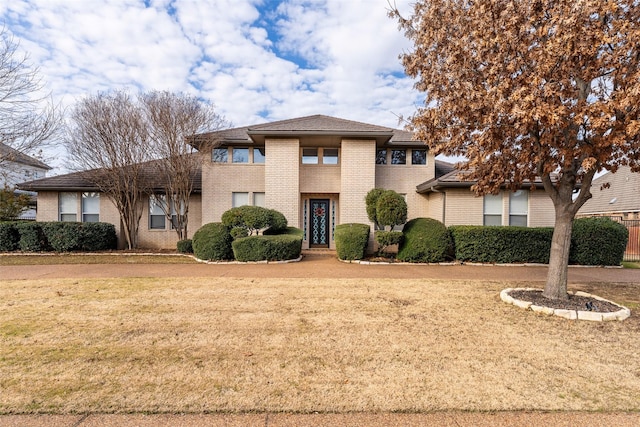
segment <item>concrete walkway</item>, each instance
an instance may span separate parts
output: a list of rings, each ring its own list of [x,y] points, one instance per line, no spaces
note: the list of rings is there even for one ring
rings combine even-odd
[[[523,412],[472,413],[466,412],[444,412],[420,414],[380,414],[370,413],[336,414],[164,414],[157,415],[123,414],[56,415],[0,415],[0,427],[31,426],[63,427],[126,426],[244,427],[343,426],[395,426],[399,427],[420,426],[536,426],[540,425],[559,426],[640,426],[640,413]],[[0,266],[0,280],[23,279],[119,277],[223,277],[360,278],[400,278],[500,280],[545,283],[547,266],[476,266],[466,265],[444,266],[418,265],[365,265],[341,263],[333,255],[309,253],[302,262],[283,264],[163,264],[81,265]],[[570,267],[569,283],[640,283],[640,270],[609,268],[592,268]]]

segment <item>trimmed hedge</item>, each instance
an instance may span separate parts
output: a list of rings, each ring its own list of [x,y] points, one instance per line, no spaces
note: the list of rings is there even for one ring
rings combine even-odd
[[[389,246],[396,245],[400,245],[404,238],[403,232],[397,231],[389,231],[379,230],[375,232],[375,241],[379,244],[378,253],[385,253],[385,251]]]
[[[460,261],[492,263],[548,263],[551,244],[551,239],[553,232],[553,228],[545,227],[536,228],[489,226],[451,226],[449,229],[453,238],[455,249],[455,258]]]
[[[628,239],[629,233],[625,226],[610,219],[605,217],[594,217],[592,218],[581,218],[574,221],[569,259],[570,264],[591,265],[604,265],[609,266],[620,265],[623,259]]]
[[[369,225],[353,223],[348,223],[335,226],[335,235],[334,233],[337,254],[339,259],[346,260],[358,260],[364,258],[369,239],[370,229]]]
[[[224,212],[221,219],[223,224],[231,229],[238,228],[246,229],[249,236],[256,230],[256,235],[262,229],[270,228],[278,232],[284,232],[287,227],[287,221],[285,216],[281,213],[275,210],[257,206],[251,206],[247,205],[230,209]],[[236,232],[234,238],[242,237]]]
[[[17,250],[19,248],[19,244],[20,236],[17,227],[17,222],[0,222],[0,252],[8,252]]]
[[[404,238],[399,248],[397,259],[407,262],[418,262],[431,263],[447,261],[453,258],[454,252],[453,241],[449,231],[443,223],[434,219],[428,218],[416,218],[406,223],[403,229]]]
[[[228,260],[233,259],[232,238],[228,227],[221,223],[209,223],[204,225],[193,234],[192,243],[194,253],[197,258],[205,260]]]
[[[296,228],[289,227],[286,234],[251,236],[238,238],[232,242],[233,252],[236,260],[241,262],[256,261],[268,261],[296,259],[300,256],[302,245],[302,231]]]
[[[2,230],[11,227],[5,223],[0,227],[0,250],[19,250],[29,252],[54,251],[58,252],[81,251],[90,252],[117,249],[117,239],[114,225],[109,223],[53,222],[15,222],[14,227],[18,236],[13,245],[8,241],[4,244],[5,239],[1,236]],[[10,247],[14,249],[5,249]]]
[[[38,252],[50,250],[48,245],[41,224],[43,223],[33,222],[21,222],[16,225],[20,236],[19,243],[19,250],[27,252]]]

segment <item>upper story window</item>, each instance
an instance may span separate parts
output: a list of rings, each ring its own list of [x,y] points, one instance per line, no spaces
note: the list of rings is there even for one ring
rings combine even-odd
[[[212,151],[212,161],[216,163],[227,163],[228,161],[228,150],[225,146],[225,148],[214,148]]]
[[[528,225],[528,191],[524,190],[519,190],[510,194],[509,199],[509,225],[525,227]]]
[[[82,222],[99,222],[100,202],[100,197],[99,193],[91,192],[82,193]]]
[[[376,153],[376,164],[381,165],[386,165],[387,163],[387,150],[385,149],[378,149]]]
[[[232,160],[233,163],[248,163],[249,161],[249,149],[247,148],[241,148],[235,147],[231,150],[233,151]]]
[[[257,148],[253,148],[253,163],[265,163],[265,147],[255,147]]]
[[[404,149],[395,149],[391,150],[391,164],[406,164],[406,150]]]
[[[318,164],[318,149],[316,148],[303,148],[302,151],[302,163],[305,164]]]
[[[71,192],[60,192],[59,195],[59,220],[66,222],[73,222],[77,221],[77,209],[78,211],[77,193]]]
[[[484,196],[484,216],[483,225],[488,226],[502,226],[502,209],[503,203],[501,194],[493,195],[489,194]]]
[[[414,165],[426,165],[427,161],[427,150],[425,149],[413,149],[412,151],[411,164]]]
[[[338,164],[338,148],[323,148],[323,155],[322,159],[323,164],[329,164],[334,165]]]

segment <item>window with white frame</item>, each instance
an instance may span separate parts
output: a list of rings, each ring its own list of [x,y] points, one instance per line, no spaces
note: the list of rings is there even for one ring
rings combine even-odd
[[[303,148],[302,151],[302,163],[305,164],[318,164],[318,149],[316,148]]]
[[[502,209],[503,203],[501,194],[493,195],[489,194],[484,196],[484,219],[483,224],[486,226],[502,226]]]
[[[149,199],[149,228],[153,230],[163,230],[167,227],[165,222],[166,218],[165,210],[167,205],[165,195],[151,195]]]
[[[524,190],[518,190],[518,191],[510,193],[509,200],[509,225],[515,226],[528,227],[528,191]]]
[[[254,193],[253,194],[253,204],[254,206],[265,207],[265,193],[263,192],[256,192]]]
[[[247,192],[233,192],[232,195],[232,207],[238,207],[242,206],[250,204],[249,203],[249,193]]]
[[[99,193],[93,192],[83,192],[82,195],[82,222],[99,222],[100,202],[100,197]]]
[[[66,222],[73,222],[77,221],[77,210],[78,206],[77,201],[77,193],[71,192],[60,192],[59,195],[59,220]]]
[[[323,151],[323,155],[322,159],[323,164],[337,165],[339,163],[338,158],[339,160],[339,152],[338,148],[324,148]]]

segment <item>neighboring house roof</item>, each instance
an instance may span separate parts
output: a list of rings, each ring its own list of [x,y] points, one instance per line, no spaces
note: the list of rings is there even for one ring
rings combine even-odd
[[[626,167],[620,167],[616,173],[607,172],[593,180],[590,191],[593,197],[580,209],[579,214],[600,214],[611,213],[640,212],[640,173],[633,173],[630,168]]]
[[[93,183],[92,176],[98,170],[89,170],[29,181],[16,185],[20,190],[33,191],[99,191],[99,188]],[[155,191],[162,191],[165,187],[165,183],[164,176],[158,175],[153,161],[144,164],[142,175],[147,185]],[[200,166],[193,177],[194,193],[200,193],[202,188],[202,175]]]
[[[444,161],[436,160],[435,165],[435,176],[434,178],[416,186],[416,191],[421,194],[433,192],[437,192],[444,189],[455,188],[470,188],[476,181],[467,181],[463,179],[464,175],[468,174],[468,171],[461,171],[457,169],[455,165]],[[536,188],[544,188],[541,179],[537,178],[533,184]],[[552,179],[556,178],[552,175]]]
[[[43,162],[25,154],[15,149],[4,144],[0,143],[0,160],[5,161],[9,161],[46,170],[51,170],[52,168]]]
[[[423,142],[414,140],[411,132],[349,120],[323,115],[313,115],[303,117],[212,132],[199,135],[194,138],[194,146],[199,147],[198,141],[213,140],[218,141],[222,144],[264,144],[264,137],[332,136],[375,139],[379,145],[387,144],[392,145],[423,145]]]

